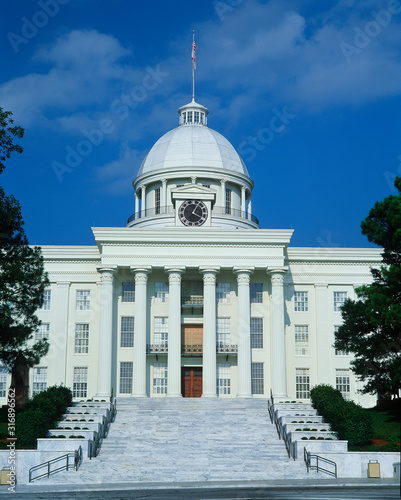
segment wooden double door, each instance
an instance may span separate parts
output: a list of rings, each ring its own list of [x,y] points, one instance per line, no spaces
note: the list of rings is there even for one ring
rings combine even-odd
[[[182,367],[181,380],[182,397],[191,397],[193,398],[201,397],[202,393],[202,367]]]

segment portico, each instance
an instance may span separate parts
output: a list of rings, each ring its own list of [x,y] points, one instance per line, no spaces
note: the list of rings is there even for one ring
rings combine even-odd
[[[202,397],[217,397],[216,374],[221,363],[233,371],[230,382],[230,397],[252,397],[252,379],[251,310],[255,306],[251,303],[250,290],[253,282],[262,283],[263,298],[258,306],[264,319],[265,348],[269,354],[266,374],[276,391],[285,392],[285,352],[283,279],[287,270],[284,264],[284,253],[293,232],[289,231],[256,230],[239,230],[226,232],[223,238],[214,228],[204,228],[200,231],[189,229],[193,241],[182,242],[183,229],[170,228],[166,238],[157,238],[153,230],[144,228],[137,234],[130,234],[124,229],[95,229],[94,234],[106,265],[98,270],[101,277],[102,301],[102,314],[105,319],[100,325],[99,359],[103,359],[102,366],[109,366],[108,370],[99,370],[98,395],[105,395],[107,386],[111,389],[111,379],[118,379],[118,363],[112,352],[119,348],[118,331],[119,315],[131,312],[135,319],[133,347],[130,351],[131,360],[124,354],[126,362],[132,361],[133,372],[131,396],[136,397],[154,396],[151,381],[152,360],[167,366],[167,386],[164,394],[168,397],[182,397],[182,367],[198,365],[202,370]],[[193,324],[202,327],[202,341],[192,345],[183,345],[181,327]],[[121,283],[129,271],[133,277],[136,299],[131,303],[121,303]],[[157,335],[155,323],[161,316],[167,325],[167,334],[161,339]],[[162,303],[157,297],[156,285],[164,282],[166,288]],[[218,331],[220,322],[228,325],[229,331]],[[248,266],[238,265],[246,257]],[[168,265],[160,265],[163,260],[171,260]],[[136,261],[136,265],[126,265]]]

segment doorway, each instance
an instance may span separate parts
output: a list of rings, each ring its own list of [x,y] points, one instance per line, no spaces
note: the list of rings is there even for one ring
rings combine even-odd
[[[196,398],[201,397],[202,393],[202,367],[182,367],[181,388],[183,397]]]

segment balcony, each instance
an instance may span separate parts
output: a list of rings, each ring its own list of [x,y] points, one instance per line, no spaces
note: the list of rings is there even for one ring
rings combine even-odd
[[[238,345],[224,344],[217,344],[216,347],[216,352],[219,354],[234,354],[238,353]]]
[[[182,307],[202,307],[204,303],[204,299],[203,295],[190,295],[188,296],[182,296],[181,299],[181,303]]]
[[[183,344],[185,345],[181,345],[181,354],[186,355],[199,355],[203,353],[203,345],[199,344],[194,345],[190,344]]]
[[[146,349],[146,353],[149,354],[164,354],[168,353],[168,347],[167,343],[165,344],[147,344]]]

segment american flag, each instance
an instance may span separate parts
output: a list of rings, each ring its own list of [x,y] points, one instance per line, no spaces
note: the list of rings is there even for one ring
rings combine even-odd
[[[192,51],[192,57],[193,65],[193,69],[196,69],[196,47],[195,40],[193,40]]]

